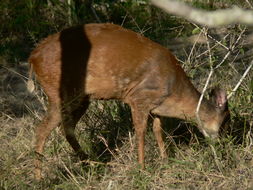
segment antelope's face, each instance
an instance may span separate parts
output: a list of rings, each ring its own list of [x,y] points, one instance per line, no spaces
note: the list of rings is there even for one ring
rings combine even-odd
[[[213,113],[210,113],[210,118],[209,116],[208,120],[204,121],[200,130],[205,137],[213,138],[217,138],[219,135],[219,133],[221,130],[225,125],[229,119],[230,114],[229,113],[227,101],[226,94],[223,90],[219,88],[216,88],[211,92],[210,97],[210,102],[214,108],[214,109]]]

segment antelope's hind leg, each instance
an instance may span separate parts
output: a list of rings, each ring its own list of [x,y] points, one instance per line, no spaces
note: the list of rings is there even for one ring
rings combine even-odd
[[[35,178],[35,179],[40,180],[41,178],[42,163],[41,158],[42,153],[44,148],[45,142],[48,137],[53,129],[57,127],[60,123],[61,119],[61,114],[60,109],[58,104],[55,104],[51,103],[48,108],[48,110],[47,114],[44,119],[41,123],[36,129],[35,133],[36,137],[35,148],[35,153],[37,154],[34,162],[35,166],[35,172],[34,170]]]
[[[70,106],[72,105],[65,107],[67,108],[62,111],[62,126],[64,130],[65,136],[67,140],[73,149],[77,154],[81,160],[86,160],[88,157],[88,155],[84,153],[75,135],[75,129],[76,125],[82,116],[85,112],[89,104],[89,102],[87,99],[83,98],[82,100],[74,103],[72,103],[76,105]]]

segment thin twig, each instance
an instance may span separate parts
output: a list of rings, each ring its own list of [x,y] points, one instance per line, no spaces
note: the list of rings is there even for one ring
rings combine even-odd
[[[92,12],[96,19],[98,23],[101,23],[101,20],[98,16],[94,7],[93,8],[94,1],[92,1],[91,8]]]
[[[128,14],[127,12],[123,19],[121,23],[121,26],[123,26],[128,15]]]
[[[69,169],[66,165],[62,160],[60,160],[61,164],[65,169],[69,175],[70,178],[76,186],[80,189],[81,189],[81,188],[80,184],[75,176]]]
[[[196,40],[195,40],[190,52],[190,53],[188,57],[188,62],[190,62],[190,59],[193,53],[193,51],[196,45],[198,40],[200,37],[202,33],[202,29],[198,36]]]
[[[219,41],[216,40],[214,41],[218,43],[216,43],[210,48],[211,50],[215,48],[217,46],[221,44],[221,41],[227,40],[226,39],[229,35],[230,34],[226,34],[223,38],[223,39]],[[207,50],[203,52],[195,57],[196,58],[198,58],[202,56],[203,55],[204,55],[209,51]]]
[[[246,76],[250,70],[253,65],[253,59],[250,64],[246,70],[245,71],[243,75],[237,84],[228,96],[227,99],[231,98],[231,97],[237,90]]]
[[[7,70],[21,77],[22,78],[26,79],[27,81],[29,78],[19,73],[14,70],[9,68],[2,65],[0,66]]]
[[[118,160],[116,156],[110,148],[105,138],[101,136],[98,136],[99,140],[100,138],[101,140],[104,144],[106,147],[106,148],[116,160]],[[103,154],[103,153],[102,152],[102,154]]]
[[[221,46],[222,47],[226,49],[227,50],[229,50],[229,48],[223,44],[221,42],[217,40],[209,34],[207,33],[206,32],[207,37],[211,39]],[[203,28],[202,28],[196,24],[194,23],[192,23],[193,25],[202,31],[203,33],[204,31],[203,30],[205,29]]]
[[[228,51],[227,53],[219,64],[215,66],[214,70],[215,70],[221,66],[225,61],[231,53],[231,51]]]
[[[202,126],[202,122],[199,115],[199,112],[202,101],[204,97],[205,92],[210,81],[212,75],[214,71],[213,69],[212,62],[212,58],[211,54],[210,45],[208,39],[207,40],[207,44],[209,55],[210,68],[210,72],[206,81],[205,85],[203,89],[200,97],[198,103],[196,110],[196,113],[195,113],[197,121],[200,126]],[[207,39],[207,31],[205,31],[205,35]]]
[[[233,45],[232,46],[231,48],[233,51],[239,41],[242,37],[242,36],[246,30],[246,27],[244,27],[244,28],[240,34],[239,35],[237,39]]]
[[[242,37],[243,33],[246,31],[246,27],[245,27],[240,34],[235,42],[231,47],[223,59],[214,69],[215,70],[221,66],[232,52],[233,52],[236,46],[239,42]]]

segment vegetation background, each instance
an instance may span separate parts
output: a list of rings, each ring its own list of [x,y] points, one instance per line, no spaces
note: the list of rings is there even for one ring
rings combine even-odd
[[[0,190],[19,189],[53,189],[57,190],[72,189],[189,189],[253,189],[253,84],[253,73],[252,68],[238,89],[229,100],[229,108],[231,112],[231,120],[220,141],[214,144],[212,149],[210,145],[196,129],[192,123],[170,119],[164,119],[164,130],[167,149],[169,156],[168,160],[160,160],[158,149],[152,133],[149,127],[146,139],[146,153],[147,167],[144,171],[140,171],[137,164],[135,138],[128,106],[116,101],[94,101],[85,115],[79,123],[76,132],[84,149],[90,156],[90,166],[83,166],[61,134],[60,128],[53,132],[48,141],[44,154],[44,177],[42,181],[36,182],[33,177],[33,159],[35,155],[33,151],[34,129],[43,116],[46,110],[47,99],[37,83],[35,93],[31,93],[26,89],[29,66],[27,60],[29,54],[39,41],[49,35],[71,26],[85,23],[112,22],[138,32],[170,49],[177,57],[185,71],[198,89],[202,90],[211,67],[223,64],[215,70],[208,89],[219,84],[229,93],[239,81],[253,57],[252,43],[253,39],[252,28],[241,25],[231,25],[225,28],[213,29],[206,29],[189,22],[181,18],[169,15],[150,5],[147,0],[21,0],[0,0],[0,158]],[[235,5],[248,9],[253,9],[253,0],[184,0],[195,7],[210,10],[228,8]],[[223,57],[230,52],[226,59]]]

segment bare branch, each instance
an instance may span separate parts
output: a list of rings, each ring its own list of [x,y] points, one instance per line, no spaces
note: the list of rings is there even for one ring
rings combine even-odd
[[[249,25],[253,25],[253,11],[249,10],[242,9],[238,7],[235,6],[229,9],[218,10],[214,11],[206,11],[194,8],[191,7],[182,2],[179,2],[175,0],[151,0],[151,3],[156,6],[162,9],[168,13],[183,17],[184,18],[188,20],[205,26],[212,27],[218,27],[225,26],[231,24],[239,23]]]

